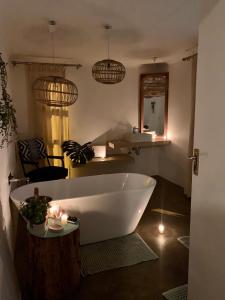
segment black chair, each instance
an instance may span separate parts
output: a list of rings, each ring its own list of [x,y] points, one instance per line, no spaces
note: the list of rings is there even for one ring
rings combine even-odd
[[[68,174],[68,170],[64,166],[64,156],[54,156],[48,155],[45,144],[42,138],[32,138],[25,140],[19,140],[17,143],[19,151],[19,154],[23,170],[25,176],[29,178],[31,182],[49,181],[52,180],[62,179],[66,178]],[[59,159],[62,163],[62,167],[51,166],[50,159]],[[39,162],[42,160],[47,160],[47,166],[41,167]],[[28,171],[28,166],[36,167]]]

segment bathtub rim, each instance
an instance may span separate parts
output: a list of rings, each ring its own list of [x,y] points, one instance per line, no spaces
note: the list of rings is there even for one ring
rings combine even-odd
[[[151,178],[152,182],[152,184],[147,187],[138,188],[123,190],[117,190],[109,192],[98,193],[90,195],[85,195],[77,197],[70,197],[62,199],[53,199],[52,202],[57,201],[70,200],[76,198],[92,197],[96,197],[97,195],[116,194],[126,192],[136,191],[140,191],[147,190],[153,187],[153,191],[157,183],[157,180],[151,176],[143,174],[137,173],[124,173],[120,172],[122,173],[103,174],[86,176],[78,177],[74,178],[64,179],[53,180],[50,182],[61,182],[67,180],[71,181],[76,179],[93,177],[98,176],[104,176],[116,174],[120,174],[120,175],[124,174],[128,174],[139,175],[149,178]],[[16,191],[24,188],[28,186],[33,185],[34,187],[40,183],[44,183],[49,181],[41,181],[43,182],[31,183],[21,186],[12,191],[9,196],[12,201],[18,203],[18,202],[21,203],[25,201],[23,200],[19,200],[12,196]]]

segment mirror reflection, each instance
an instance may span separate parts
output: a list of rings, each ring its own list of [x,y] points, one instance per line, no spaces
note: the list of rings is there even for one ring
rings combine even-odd
[[[141,87],[140,96],[140,126],[142,132],[155,132],[156,135],[161,136],[166,134],[167,121],[168,99],[168,73],[154,73],[150,74],[141,74],[141,82],[140,89]]]
[[[163,135],[164,133],[164,124],[165,104],[165,96],[156,96],[154,97],[144,97],[144,123],[143,128],[144,126],[144,131],[154,131],[158,135]]]

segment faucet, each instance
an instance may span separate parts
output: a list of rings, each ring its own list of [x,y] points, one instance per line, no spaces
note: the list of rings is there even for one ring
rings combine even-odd
[[[132,150],[138,157],[140,154],[140,152],[141,148],[139,147],[133,147]]]
[[[133,129],[133,134],[135,134],[139,132],[139,128],[134,126]]]
[[[30,182],[30,178],[29,177],[15,178],[11,173],[11,171],[8,177],[8,184],[10,185],[12,183],[25,181],[27,184]]]

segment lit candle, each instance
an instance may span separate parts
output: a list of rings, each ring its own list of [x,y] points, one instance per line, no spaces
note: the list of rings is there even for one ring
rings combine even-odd
[[[105,158],[106,156],[106,146],[104,145],[95,145],[97,146],[93,146],[95,154],[95,157]]]
[[[161,222],[158,227],[159,232],[162,234],[163,234],[165,230],[165,227]]]
[[[153,130],[152,135],[153,140],[156,139],[157,135],[155,131],[154,132]]]
[[[67,214],[62,214],[61,217],[61,223],[62,225],[66,225],[67,224],[68,216]]]
[[[51,207],[50,206],[49,212],[49,216],[53,218],[58,217],[59,211],[60,210],[59,207],[60,206],[54,205]]]

